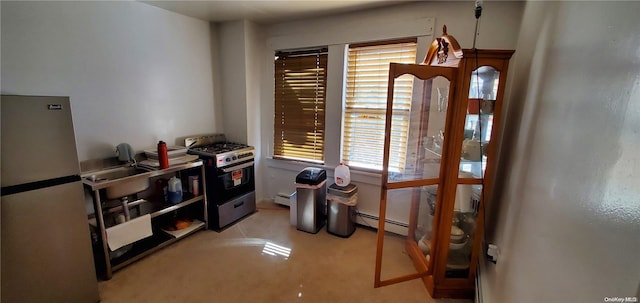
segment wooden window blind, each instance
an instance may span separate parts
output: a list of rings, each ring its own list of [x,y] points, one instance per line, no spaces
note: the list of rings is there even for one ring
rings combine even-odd
[[[350,45],[348,52],[348,59],[343,127],[342,155],[343,161],[351,166],[375,170],[381,170],[383,166],[384,145],[388,74],[390,62],[404,63],[416,63],[416,39],[408,40],[374,44]],[[394,118],[392,124],[392,140],[391,144],[389,170],[398,171],[403,169],[406,161],[407,141],[413,84],[413,77],[396,78],[394,94]]]
[[[275,106],[274,129],[274,143],[273,158],[307,161],[318,163],[324,163],[325,104],[327,56],[327,48],[290,52],[276,52],[275,67]]]

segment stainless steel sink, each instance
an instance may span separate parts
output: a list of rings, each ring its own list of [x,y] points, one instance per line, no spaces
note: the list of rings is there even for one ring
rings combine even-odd
[[[105,185],[106,194],[108,199],[113,199],[137,193],[148,189],[149,185],[149,171],[130,166],[122,166],[120,167],[109,168],[85,174],[82,177],[95,184],[101,184]]]

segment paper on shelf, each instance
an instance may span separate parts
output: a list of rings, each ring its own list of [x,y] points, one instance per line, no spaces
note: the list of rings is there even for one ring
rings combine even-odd
[[[202,226],[205,224],[205,223],[196,219],[194,219],[192,223],[189,227],[183,229],[172,231],[161,229],[163,231],[167,233],[176,238],[179,238]]]
[[[153,235],[151,224],[151,216],[149,214],[131,220],[106,229],[107,239],[108,244],[111,251],[114,251],[124,246]]]

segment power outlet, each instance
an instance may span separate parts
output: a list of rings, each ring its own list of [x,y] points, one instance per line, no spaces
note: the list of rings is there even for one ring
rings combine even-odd
[[[496,264],[500,253],[499,250],[498,246],[493,244],[489,244],[488,247],[487,252],[487,256],[488,260],[495,264]]]

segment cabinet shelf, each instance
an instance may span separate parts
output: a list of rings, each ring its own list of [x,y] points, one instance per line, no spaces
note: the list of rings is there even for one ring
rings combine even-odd
[[[118,255],[110,256],[110,261],[112,268],[114,271],[134,262],[162,247],[161,245],[165,243],[168,244],[172,239],[166,235],[154,232],[152,236],[135,242],[120,249],[125,251]],[[118,250],[109,253],[112,254],[118,252]]]
[[[154,234],[150,237],[134,243],[129,251],[120,256],[111,259],[112,269],[116,271],[134,262],[163,248],[171,245],[177,241],[182,239],[196,232],[205,228],[205,223],[201,222],[196,225],[194,220],[194,224],[186,229],[180,236],[176,237],[159,228],[158,230],[154,229]]]
[[[134,201],[128,203],[129,208],[131,208],[141,205],[139,206],[151,205],[148,211],[152,219],[154,218],[177,210],[184,207],[204,200],[204,196],[194,196],[188,193],[185,193],[186,199],[179,203],[175,204],[168,204],[164,202],[156,202],[144,199],[138,199]],[[123,213],[123,208],[122,204],[117,206],[109,207],[102,207],[102,211],[103,215],[119,213]],[[97,227],[95,216],[89,216],[90,224]]]
[[[434,155],[438,157],[439,158],[441,158],[442,157],[441,152],[439,152],[431,148],[425,148],[425,151],[429,152],[429,153]]]
[[[190,226],[186,228],[178,230],[172,231],[164,229],[160,229],[167,234],[168,234],[174,238],[179,239],[185,237],[198,230],[204,227],[205,223],[198,220],[194,220]]]
[[[151,218],[153,218],[172,212],[181,208],[189,205],[203,200],[203,195],[192,197],[194,196],[185,192],[185,196],[188,198],[177,204],[170,205],[165,203],[158,203],[154,204],[154,209],[151,214]]]

